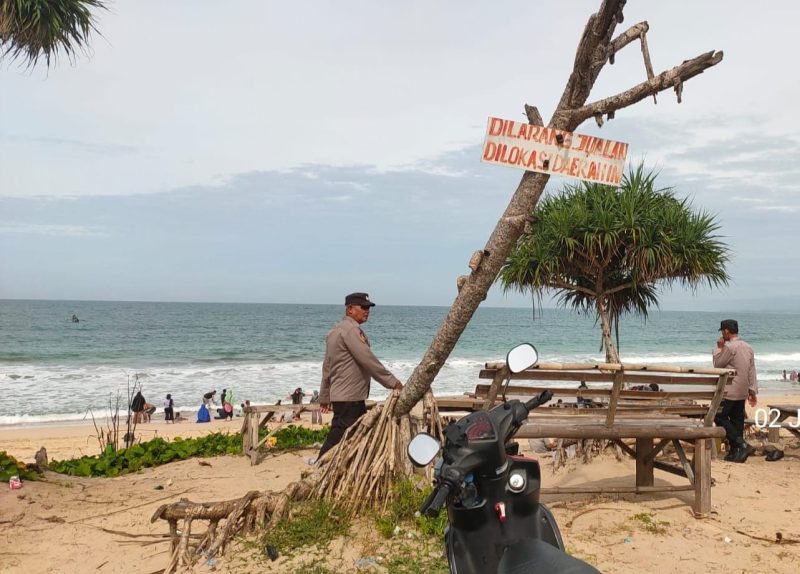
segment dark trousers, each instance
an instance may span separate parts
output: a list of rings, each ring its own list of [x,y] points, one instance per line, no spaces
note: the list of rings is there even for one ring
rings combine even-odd
[[[165,407],[164,409],[165,417],[165,421],[174,421],[173,407]]]
[[[350,401],[346,402],[332,402],[333,416],[331,427],[325,442],[321,448],[318,457],[319,459],[330,449],[340,442],[346,430],[356,422],[366,411],[365,401]]]
[[[715,424],[725,429],[726,433],[726,437],[731,451],[736,448],[742,446],[744,442],[743,436],[745,416],[745,400],[728,400],[726,399],[722,401],[721,406],[714,420]]]

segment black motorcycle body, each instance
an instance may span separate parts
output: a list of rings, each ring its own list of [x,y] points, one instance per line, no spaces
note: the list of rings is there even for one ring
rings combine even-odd
[[[548,390],[525,403],[518,400],[508,400],[488,411],[476,411],[445,427],[441,457],[434,474],[434,489],[420,510],[430,516],[437,516],[442,506],[446,504],[449,522],[445,535],[447,557],[452,574],[519,574],[536,573],[561,574],[600,574],[595,568],[565,553],[562,538],[552,513],[539,501],[541,478],[539,463],[534,459],[518,455],[518,445],[510,439],[527,418],[530,410],[548,401],[552,395]],[[440,446],[438,440],[428,435],[418,435],[409,446],[409,455],[413,462],[421,466],[432,461]]]

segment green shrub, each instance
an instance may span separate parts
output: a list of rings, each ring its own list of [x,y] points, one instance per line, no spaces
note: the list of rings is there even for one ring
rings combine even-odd
[[[23,480],[37,480],[40,476],[34,471],[28,469],[26,464],[17,460],[16,458],[8,454],[4,451],[0,451],[0,482],[7,482],[11,477],[16,475]]]
[[[227,434],[218,432],[196,438],[186,438],[176,437],[171,442],[159,437],[115,452],[108,448],[100,455],[89,456],[63,461],[53,461],[50,465],[51,470],[59,473],[83,477],[98,476],[113,477],[151,467],[155,467],[175,461],[183,460],[194,457],[210,457],[229,454],[242,454],[241,433]],[[275,433],[276,442],[275,449],[284,450],[306,447],[325,440],[329,427],[317,430],[291,425]],[[268,429],[262,429],[262,436],[266,436]]]

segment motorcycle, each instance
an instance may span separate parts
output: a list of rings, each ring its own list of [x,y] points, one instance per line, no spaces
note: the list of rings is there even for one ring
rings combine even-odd
[[[538,460],[518,455],[520,446],[511,439],[532,410],[550,400],[553,392],[547,390],[528,401],[506,400],[506,391],[512,375],[537,364],[538,354],[534,347],[528,343],[512,348],[505,359],[509,373],[502,390],[503,402],[490,410],[474,412],[445,427],[443,447],[438,439],[426,433],[417,434],[409,444],[407,453],[412,463],[419,467],[427,466],[442,452],[434,470],[434,489],[423,503],[419,511],[434,518],[446,503],[449,524],[445,532],[446,552],[451,574],[522,574],[527,573],[600,574],[594,567],[567,554],[558,526],[550,510],[539,501],[541,475]]]

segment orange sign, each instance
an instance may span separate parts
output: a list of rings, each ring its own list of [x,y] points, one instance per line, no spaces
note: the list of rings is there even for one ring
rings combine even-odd
[[[481,161],[526,170],[571,177],[598,183],[618,185],[621,180],[629,144],[606,139],[498,118],[489,117]]]

